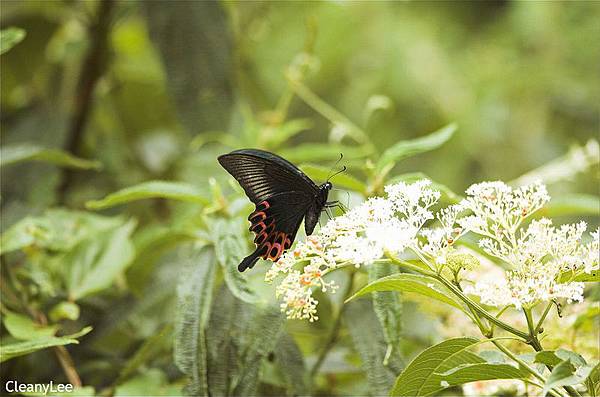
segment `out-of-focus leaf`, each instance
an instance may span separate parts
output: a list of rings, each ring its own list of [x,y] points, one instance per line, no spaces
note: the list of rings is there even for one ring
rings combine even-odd
[[[580,273],[574,274],[568,271],[563,273],[559,276],[558,281],[559,283],[576,282],[600,282],[600,272],[596,271],[592,271],[591,273]]]
[[[430,151],[439,147],[451,138],[457,129],[457,125],[452,123],[439,130],[425,136],[410,140],[401,141],[386,150],[381,156],[376,167],[378,172],[392,164],[397,162],[405,158],[413,156],[420,153]]]
[[[466,312],[464,306],[449,293],[442,284],[431,278],[419,275],[401,273],[381,278],[371,283],[361,289],[348,299],[348,301],[371,292],[380,291],[395,291],[416,293],[424,296],[447,304]]]
[[[196,203],[205,205],[209,203],[208,199],[204,197],[200,190],[194,186],[183,182],[153,181],[149,181],[134,186],[128,187],[113,193],[100,200],[87,201],[86,207],[90,209],[102,209],[134,201],[151,198],[163,198]]]
[[[229,24],[221,3],[217,2],[179,2],[174,4],[167,1],[144,2],[151,38],[159,49],[167,75],[168,87],[173,97],[182,122],[187,129],[194,134],[203,131],[221,129],[229,124],[233,102],[232,83],[232,39],[229,33]]]
[[[115,397],[136,396],[165,396],[180,395],[181,393],[181,386],[169,384],[167,376],[160,370],[155,368],[152,368],[137,376],[117,387],[116,387],[114,395]]]
[[[441,382],[447,382],[448,386],[453,386],[478,381],[500,379],[528,379],[529,373],[523,370],[508,364],[477,363],[479,364],[466,364],[460,365],[441,374]]]
[[[49,336],[34,339],[21,342],[0,345],[0,363],[16,357],[32,353],[36,351],[50,347],[79,343],[77,339],[89,333],[92,329],[91,327],[86,327],[74,334],[59,337]]]
[[[73,302],[63,301],[54,306],[49,312],[49,316],[52,321],[57,322],[66,319],[74,321],[78,319],[80,314],[80,309],[78,305]]]
[[[175,322],[174,359],[178,368],[191,379],[186,389],[191,395],[208,395],[208,381],[207,376],[208,368],[207,357],[206,326],[209,319],[213,294],[213,288],[216,267],[214,251],[212,247],[205,246],[192,256],[184,269],[177,289],[178,305]]]
[[[592,195],[582,194],[564,194],[564,195],[553,197],[548,204],[537,212],[535,216],[544,217],[573,216],[600,216],[600,197]]]
[[[225,281],[232,294],[243,301],[250,303],[256,302],[258,298],[249,286],[247,278],[238,271],[237,267],[240,261],[240,255],[246,248],[246,244],[239,234],[240,229],[236,223],[231,221],[229,222],[222,219],[216,219],[214,222],[213,231],[211,234],[214,238],[215,251],[217,259],[223,271]]]
[[[343,154],[345,159],[352,159],[363,158],[371,154],[371,150],[365,146],[347,146],[339,144],[329,143],[330,144],[312,143],[306,143],[287,149],[281,150],[278,154],[288,160],[295,163],[322,161],[329,161],[333,164],[340,157],[340,153]]]
[[[401,334],[402,321],[401,316],[402,307],[399,294],[395,291],[374,291],[372,294],[373,307],[382,328],[385,340],[387,344],[386,362],[389,354],[399,345]],[[368,267],[369,282],[374,282],[383,277],[393,274],[395,269],[392,264],[384,263],[376,263]]]
[[[26,30],[16,27],[11,27],[4,29],[0,30],[0,55],[4,54],[25,38],[26,34]]]
[[[291,335],[284,332],[279,337],[274,350],[275,360],[278,370],[282,373],[289,395],[300,396],[308,394],[308,383],[309,381],[302,353]]]
[[[96,396],[95,390],[92,386],[74,387],[72,391],[68,392],[69,391],[52,391],[48,383],[48,391],[46,394],[44,391],[36,392],[29,392],[19,393],[25,396],[64,397],[64,396],[85,397],[92,397]],[[57,385],[55,383],[52,388],[56,389]]]
[[[34,217],[26,217],[8,229],[0,238],[0,255],[30,246],[42,248],[54,251],[68,251],[85,238],[115,227],[124,222],[118,217],[107,217],[79,211],[73,211],[61,209],[49,209],[42,216]]]
[[[312,123],[310,119],[292,119],[277,127],[269,127],[263,128],[263,139],[268,143],[268,147],[276,148],[278,147],[289,139],[303,131],[309,130],[312,126]]]
[[[29,143],[19,143],[21,144],[7,145],[0,148],[0,166],[5,166],[26,161],[35,161],[44,162],[68,168],[93,169],[97,169],[101,168],[101,164],[97,161],[88,160],[76,157],[62,150],[46,148]]]
[[[366,185],[354,177],[346,173],[342,173],[335,176],[332,181],[334,187],[338,187],[355,191],[363,194],[366,190]],[[310,164],[302,164],[299,168],[317,183],[326,180],[331,173],[331,169],[326,167]]]
[[[109,287],[117,276],[124,271],[134,258],[135,251],[130,236],[136,225],[136,221],[129,221],[114,229],[105,231],[80,242],[76,247],[62,258],[65,267],[64,271],[70,298],[76,300]]]
[[[431,186],[434,190],[438,190],[442,194],[442,198],[451,203],[457,203],[461,201],[463,197],[455,193],[451,189],[444,185],[440,183],[434,181],[425,174],[420,172],[416,172],[414,173],[408,173],[400,175],[391,179],[387,183],[392,184],[398,182],[414,183],[414,182],[425,179],[431,181]]]
[[[441,386],[443,378],[441,374],[461,365],[468,364],[480,364],[485,363],[485,360],[477,355],[466,350],[479,342],[476,338],[455,338],[446,340],[427,349],[420,353],[405,369],[396,380],[396,382],[390,393],[393,396],[421,396],[432,395],[448,386]]]
[[[386,357],[387,345],[376,315],[375,314],[370,300],[362,299],[348,304],[344,312],[344,321],[349,332],[352,338],[353,343],[361,358],[361,366],[365,372],[369,386],[370,394],[375,395],[387,395],[394,381],[394,378],[400,370],[400,360],[397,354],[397,350],[391,353],[388,361],[388,365],[384,365],[384,361]]]
[[[577,384],[584,383],[586,379],[591,372],[592,368],[590,367],[580,367],[579,369],[572,363],[570,359],[566,359],[555,366],[546,380],[542,394],[544,395],[552,388]]]
[[[25,340],[31,340],[54,336],[58,328],[56,325],[41,325],[36,323],[28,317],[17,313],[6,311],[3,320],[5,327],[12,336],[18,339]]]

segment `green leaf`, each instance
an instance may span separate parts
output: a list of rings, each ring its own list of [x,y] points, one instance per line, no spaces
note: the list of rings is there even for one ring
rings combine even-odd
[[[117,276],[122,273],[133,260],[135,252],[130,236],[136,225],[136,221],[129,221],[115,228],[105,231],[82,241],[71,251],[57,259],[64,263],[64,271],[67,287],[71,300],[76,300],[92,294],[109,287]]]
[[[51,320],[57,322],[66,319],[73,321],[78,320],[80,313],[80,309],[78,305],[73,302],[64,301],[55,305],[50,311],[49,316]]]
[[[364,146],[347,146],[339,144],[331,143],[324,144],[320,143],[306,143],[287,149],[282,149],[279,153],[281,156],[294,163],[300,163],[322,161],[329,161],[333,164],[340,157],[340,153],[343,153],[345,159],[351,159],[364,158],[373,152],[368,148]]]
[[[277,148],[291,138],[296,135],[311,128],[313,124],[310,119],[294,119],[286,122],[276,128],[272,127],[264,128],[262,130],[263,137],[268,143],[269,147]]]
[[[530,375],[525,371],[523,370],[508,364],[479,363],[477,364],[464,364],[451,369],[441,374],[441,382],[448,382],[448,386],[460,385],[471,382],[498,379],[527,379]]]
[[[476,338],[464,337],[466,338],[455,338],[446,340],[427,349],[420,353],[406,368],[396,380],[396,382],[390,393],[393,396],[422,396],[431,395],[438,392],[448,386],[442,386],[443,377],[441,374],[461,365],[468,364],[480,364],[485,363],[485,360],[477,355],[466,350],[479,342]]]
[[[274,351],[275,361],[277,368],[281,373],[286,385],[286,389],[290,392],[290,395],[299,396],[308,395],[309,385],[309,379],[302,353],[300,349],[291,335],[284,332],[278,338]]]
[[[376,168],[378,172],[391,165],[398,162],[403,159],[413,156],[420,153],[430,151],[436,149],[449,140],[457,129],[457,125],[453,123],[446,126],[439,130],[425,136],[410,140],[401,141],[386,150],[381,156],[377,164]]]
[[[585,381],[585,383],[591,396],[593,397],[600,396],[600,363],[597,363],[590,372],[588,376]]]
[[[205,198],[199,189],[192,185],[185,183],[179,182],[157,181],[150,181],[129,187],[110,194],[101,200],[94,200],[86,202],[86,207],[90,209],[103,209],[122,204],[144,199],[155,198],[162,198],[202,204],[204,205],[209,204],[209,200]]]
[[[183,124],[189,132],[195,135],[200,132],[218,130],[229,124],[234,100],[232,84],[233,78],[233,40],[227,16],[220,2],[183,2],[172,7],[168,2],[160,1],[142,2],[145,8],[150,36],[157,47],[162,59],[167,78],[167,87],[174,100],[176,110]]]
[[[549,217],[551,218],[561,216],[600,216],[600,197],[586,194],[564,194],[553,198],[548,204],[536,213],[536,217]]]
[[[26,30],[16,27],[9,27],[0,31],[0,55],[4,54],[25,38],[26,34]]]
[[[164,396],[181,395],[181,388],[177,384],[168,384],[168,379],[164,372],[155,368],[151,368],[141,374],[122,384],[116,387],[114,394],[114,397],[136,396]]]
[[[440,183],[433,181],[430,177],[425,174],[421,172],[415,172],[413,173],[408,173],[400,175],[389,180],[387,184],[391,184],[399,182],[412,183],[417,181],[425,179],[431,181],[431,188],[440,192],[443,200],[453,204],[460,202],[463,198],[462,196],[457,194],[448,187]]]
[[[372,294],[373,307],[383,331],[384,337],[387,344],[386,361],[393,348],[398,346],[400,342],[402,323],[402,306],[399,294],[395,291],[374,291]],[[392,274],[396,270],[394,265],[386,263],[375,263],[368,267],[369,282],[374,282],[381,278]]]
[[[49,336],[34,339],[21,342],[0,345],[0,363],[16,357],[29,354],[45,348],[70,344],[75,344],[79,343],[77,339],[91,331],[92,327],[86,327],[74,334],[59,337]]]
[[[535,354],[534,363],[538,363],[547,365],[554,366],[558,364],[563,360],[556,355],[554,351],[540,351]]]
[[[59,327],[54,325],[45,326],[36,323],[28,317],[20,314],[11,312],[7,310],[3,319],[4,324],[9,333],[14,337],[18,339],[25,340],[39,339],[47,337],[53,337]]]
[[[364,194],[367,188],[365,184],[348,173],[343,173],[335,176],[332,182],[334,186],[358,192]],[[331,173],[332,170],[329,168],[311,164],[301,164],[300,169],[315,181],[325,181]]]
[[[542,392],[543,396],[551,389],[556,387],[572,385],[583,383],[589,374],[590,372],[589,367],[587,371],[584,367],[580,368],[583,371],[578,371],[576,367],[571,363],[570,359],[566,359],[555,366],[547,379]]]
[[[9,228],[0,238],[0,254],[6,253],[32,246],[43,248],[53,251],[68,251],[84,239],[122,224],[122,219],[118,217],[107,217],[79,211],[73,211],[61,209],[49,209],[42,216],[34,217],[26,217]]]
[[[248,278],[238,271],[237,267],[240,261],[241,255],[247,248],[245,241],[239,234],[240,228],[236,222],[219,219],[214,220],[213,232],[211,234],[214,238],[215,250],[217,259],[222,268],[226,284],[234,296],[246,302],[251,303],[257,302],[258,298],[252,289],[248,286]]]
[[[366,374],[368,384],[371,395],[387,395],[394,381],[394,378],[399,371],[401,367],[400,359],[397,350],[392,352],[387,365],[383,365],[386,357],[387,345],[376,315],[373,310],[371,301],[366,299],[362,299],[349,303],[345,308],[343,316],[344,322],[350,334],[355,348],[359,354],[361,359],[361,367]]]
[[[90,169],[100,169],[102,164],[97,161],[87,160],[72,155],[62,150],[46,148],[29,143],[19,143],[21,144],[7,145],[0,148],[0,166],[5,166],[27,161],[36,161],[50,163],[55,165],[69,168]]]
[[[380,291],[395,291],[416,293],[436,300],[447,304],[466,312],[465,308],[459,301],[455,300],[442,284],[431,278],[425,276],[405,273],[399,273],[379,279],[369,284],[361,289],[348,299],[348,301],[371,292]]]
[[[186,388],[191,395],[208,395],[208,363],[206,335],[206,326],[209,319],[213,294],[213,288],[216,268],[214,251],[212,247],[206,246],[190,255],[177,288],[177,295],[178,301],[175,321],[174,360],[179,369],[190,378],[190,382]]]

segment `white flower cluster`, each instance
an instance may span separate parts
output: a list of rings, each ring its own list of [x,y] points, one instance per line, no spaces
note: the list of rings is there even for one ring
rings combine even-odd
[[[319,287],[324,291],[328,289],[334,291],[338,287],[331,282],[326,282],[323,278],[327,273],[342,266],[353,265],[357,267],[368,264],[382,257],[385,251],[396,253],[402,252],[407,246],[416,244],[417,234],[426,221],[434,217],[430,209],[438,200],[439,193],[429,188],[430,181],[419,181],[412,184],[399,183],[385,188],[387,198],[374,197],[343,215],[331,220],[315,235],[308,237],[306,242],[299,242],[294,250],[284,254],[280,260],[271,267],[266,276],[266,281],[272,281],[279,275],[285,275],[283,281],[277,286],[276,295],[283,300],[281,306],[288,318],[316,320],[316,306],[318,302],[312,296],[312,288]],[[293,268],[299,261],[306,264],[301,271]]]
[[[471,186],[467,191],[468,196],[460,205],[472,214],[456,220],[464,229],[486,237],[479,241],[480,246],[488,255],[498,258],[511,267],[506,272],[506,277],[480,281],[465,288],[465,292],[479,296],[483,303],[497,307],[512,305],[518,308],[557,298],[565,298],[568,302],[583,301],[583,283],[575,282],[559,282],[563,274],[568,271],[573,275],[598,269],[598,233],[593,233],[594,241],[588,244],[581,244],[582,236],[586,229],[585,222],[557,227],[552,225],[552,221],[544,218],[532,221],[527,228],[521,226],[523,221],[550,200],[544,185],[538,183],[513,190],[502,182],[486,182]]]
[[[505,277],[496,277],[490,280],[483,279],[465,288],[465,292],[479,296],[483,303],[499,307],[512,305],[518,308],[557,298],[566,298],[569,302],[583,300],[583,283],[572,282],[569,277],[598,270],[599,231],[592,233],[593,241],[582,245],[581,238],[586,229],[585,222],[555,227],[549,219],[534,220],[526,227],[521,226],[527,217],[544,206],[550,199],[544,185],[537,183],[514,189],[501,182],[485,182],[471,186],[466,192],[468,196],[458,204],[440,210],[435,217],[438,225],[433,228],[423,228],[426,222],[435,218],[430,208],[439,200],[439,193],[431,189],[429,181],[419,181],[411,184],[401,183],[385,187],[386,197],[373,197],[349,212],[328,222],[318,233],[297,244],[295,249],[286,253],[267,272],[266,281],[271,282],[280,275],[284,277],[276,289],[277,296],[282,300],[281,307],[288,318],[317,320],[317,302],[311,294],[315,287],[334,292],[338,286],[322,277],[339,267],[368,265],[383,257],[385,253],[400,254],[408,248],[433,270],[440,271],[446,266],[456,273],[462,268],[470,269],[478,265],[478,261],[474,256],[457,251],[452,245],[468,231],[483,236],[478,243],[487,254],[504,262],[510,269],[505,272]]]

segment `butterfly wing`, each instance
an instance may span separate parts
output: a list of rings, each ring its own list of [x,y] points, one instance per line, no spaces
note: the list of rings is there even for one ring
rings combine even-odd
[[[312,202],[312,197],[302,192],[285,192],[277,194],[257,204],[255,211],[250,214],[248,218],[251,224],[249,230],[255,234],[254,242],[256,246],[255,251],[243,260],[238,267],[238,271],[243,271],[247,268],[251,268],[260,257],[276,262],[286,249],[291,247],[301,222]]]
[[[316,184],[298,168],[286,160],[272,153],[256,149],[242,149],[223,155],[218,158],[219,163],[237,180],[249,198],[254,204],[258,204],[267,199],[277,194],[292,191],[297,191],[312,196],[316,196],[319,190]]]

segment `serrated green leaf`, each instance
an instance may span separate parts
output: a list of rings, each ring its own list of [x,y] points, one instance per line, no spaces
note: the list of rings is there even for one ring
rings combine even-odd
[[[91,169],[101,169],[101,164],[97,161],[87,160],[72,155],[64,151],[56,149],[46,148],[29,143],[19,143],[21,144],[7,145],[0,148],[0,166],[5,166],[27,161],[35,161],[44,162],[68,168]]]
[[[362,299],[347,304],[343,316],[344,322],[350,334],[355,348],[359,354],[361,359],[361,367],[366,375],[371,395],[386,395],[394,382],[394,378],[401,368],[401,364],[397,349],[391,353],[387,365],[383,365],[386,357],[387,346],[383,333],[373,309],[371,301],[366,299]]]
[[[21,340],[31,340],[54,336],[58,328],[56,325],[46,325],[46,326],[35,323],[32,319],[26,316],[6,310],[3,317],[3,323],[10,334],[14,337]]]
[[[409,140],[401,141],[386,150],[381,156],[376,166],[378,172],[392,164],[396,163],[401,160],[418,154],[436,149],[449,140],[457,129],[457,125],[453,123],[446,126],[432,133],[415,139]]]
[[[334,186],[351,190],[364,194],[367,188],[365,184],[348,173],[343,173],[335,176],[332,182]],[[311,164],[302,164],[299,168],[316,182],[325,181],[331,173],[331,169],[329,168]]]
[[[289,334],[284,332],[279,337],[274,350],[275,362],[279,371],[281,372],[286,385],[286,389],[289,391],[289,395],[298,396],[308,395],[309,383],[308,375],[301,350],[296,343],[293,337]]]
[[[239,272],[237,268],[243,253],[247,248],[246,244],[242,238],[236,232],[241,230],[235,222],[221,219],[216,219],[214,223],[212,235],[214,238],[215,251],[218,262],[221,266],[226,284],[234,296],[246,302],[251,303],[255,302],[259,299],[249,286],[248,279]]]
[[[384,277],[369,284],[361,289],[348,299],[349,301],[365,294],[377,291],[393,291],[417,293],[447,304],[466,312],[466,310],[462,304],[453,298],[451,293],[440,283],[435,280],[425,276],[404,273],[401,273]]]
[[[64,272],[68,291],[70,299],[76,300],[92,294],[109,287],[117,276],[122,273],[134,258],[135,250],[130,237],[137,223],[131,220],[114,229],[110,229],[82,241],[71,251],[56,259],[64,263]]]
[[[4,29],[0,30],[0,55],[4,54],[25,38],[26,34],[26,30],[16,27],[11,27]]]
[[[38,338],[21,342],[0,345],[0,363],[16,357],[32,353],[36,351],[51,347],[79,343],[77,339],[91,331],[93,327],[85,327],[80,331],[70,335],[58,337],[50,336]]]
[[[523,370],[508,364],[496,363],[480,363],[478,364],[465,364],[458,366],[440,374],[441,378],[441,382],[447,382],[448,386],[460,385],[472,382],[479,381],[499,379],[527,379],[530,375]]]
[[[480,364],[485,363],[485,360],[477,355],[468,351],[468,349],[480,341],[474,338],[467,337],[449,339],[433,346],[420,353],[406,368],[396,380],[395,384],[389,395],[394,396],[422,396],[431,395],[447,387],[440,385],[443,379],[441,374],[461,365],[468,364]]]
[[[178,302],[175,322],[174,359],[176,366],[191,380],[186,389],[191,395],[208,395],[208,359],[206,335],[206,327],[210,316],[216,267],[214,251],[213,247],[205,246],[191,255],[182,274],[177,289]]]
[[[110,194],[101,200],[94,200],[86,202],[86,207],[90,209],[103,209],[122,204],[144,199],[155,198],[162,198],[197,203],[205,205],[210,203],[208,199],[204,197],[201,191],[193,185],[181,182],[157,181],[146,182],[126,188]]]
[[[395,291],[374,291],[372,294],[372,301],[374,310],[384,333],[384,338],[387,344],[387,351],[390,352],[399,345],[402,325],[402,317],[401,319],[402,308],[399,294]],[[387,263],[375,263],[368,267],[368,276],[371,283],[394,273],[395,269],[394,265]]]

